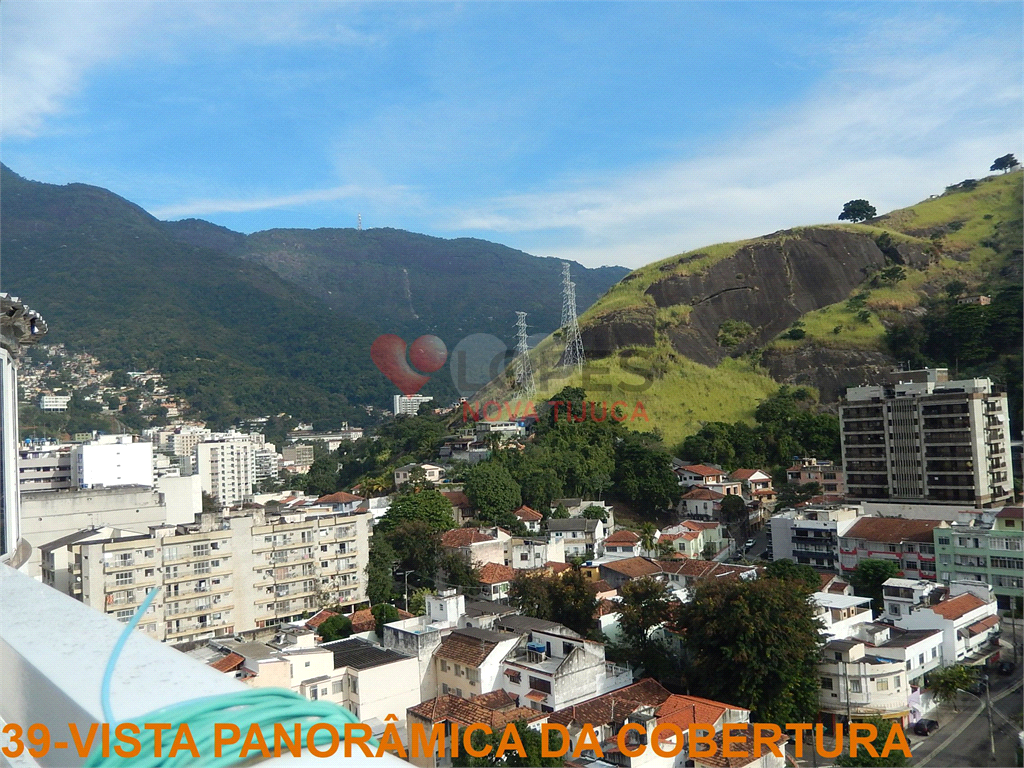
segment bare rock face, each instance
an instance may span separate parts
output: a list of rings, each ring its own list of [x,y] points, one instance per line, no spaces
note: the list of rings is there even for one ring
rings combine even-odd
[[[807,312],[842,301],[872,273],[887,265],[887,256],[870,236],[833,229],[812,228],[776,233],[763,240],[741,247],[734,255],[715,264],[701,274],[670,275],[652,284],[647,290],[658,308],[684,304],[693,306],[687,322],[667,330],[675,350],[698,362],[714,366],[726,355],[737,354],[765,344]],[[611,316],[583,330],[584,346],[597,357],[629,344],[653,344],[655,328],[654,316],[645,317],[632,311],[628,320]],[[734,349],[725,349],[717,343],[719,326],[727,319],[747,321],[755,331]],[[888,260],[916,267],[928,265],[929,255],[916,246],[902,244],[889,248]]]
[[[777,382],[796,386],[805,385],[816,387],[819,391],[821,404],[837,403],[848,388],[883,381],[897,361],[884,353],[873,351],[830,349],[814,346],[806,346],[788,353],[777,349],[766,349],[759,362]]]

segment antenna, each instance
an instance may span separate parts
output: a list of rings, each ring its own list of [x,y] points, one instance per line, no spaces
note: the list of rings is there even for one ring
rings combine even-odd
[[[584,350],[579,328],[576,308],[575,285],[570,278],[570,266],[568,262],[563,264],[562,277],[563,301],[561,326],[566,340],[566,344],[561,363],[562,367],[574,367],[581,372],[585,359]]]
[[[517,336],[516,356],[514,361],[515,393],[524,399],[532,400],[536,392],[535,384],[527,341],[527,335],[526,312],[516,311],[517,320],[516,324]]]
[[[357,229],[358,231],[362,231],[362,226],[361,213],[357,213]]]

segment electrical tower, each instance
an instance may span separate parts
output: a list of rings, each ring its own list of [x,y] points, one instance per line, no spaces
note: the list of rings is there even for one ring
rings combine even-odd
[[[516,311],[517,319],[516,325],[517,337],[516,356],[514,361],[515,395],[525,400],[532,400],[536,394],[536,390],[527,341],[527,328],[526,319],[527,313]]]
[[[570,278],[570,265],[564,262],[562,276],[563,301],[562,314],[562,329],[566,344],[561,363],[563,367],[574,367],[581,372],[585,359],[584,349],[578,323],[575,294],[575,285]]]
[[[357,231],[362,231],[362,226],[361,213],[357,213]]]

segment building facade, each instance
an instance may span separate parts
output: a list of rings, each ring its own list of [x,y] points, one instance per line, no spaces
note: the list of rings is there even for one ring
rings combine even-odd
[[[918,499],[938,503],[967,504],[978,508],[1002,505],[1012,501],[1013,488],[1006,393],[996,393],[989,378],[949,381],[945,368],[905,373],[910,380],[893,386],[870,386],[849,388],[839,414],[848,497],[860,499]]]
[[[937,555],[938,580],[944,583],[962,580],[982,581],[992,586],[1000,610],[1020,609],[1024,594],[1024,511],[1021,507],[1006,507],[996,514],[991,524],[981,521],[973,521],[970,525],[954,523],[950,528],[934,530],[934,544]]]
[[[238,505],[252,500],[253,486],[256,481],[256,466],[254,446],[251,442],[243,440],[225,440],[216,442],[201,442],[196,447],[197,469],[202,481],[203,491],[210,495],[220,504],[224,506]]]
[[[152,588],[161,592],[140,622],[140,628],[158,640],[177,643],[227,635],[296,620],[329,602],[351,607],[366,600],[365,571],[368,552],[370,514],[316,514],[314,510],[274,517],[257,510],[233,516],[205,514],[192,526],[154,526],[145,535],[70,544],[71,596],[126,623]]]

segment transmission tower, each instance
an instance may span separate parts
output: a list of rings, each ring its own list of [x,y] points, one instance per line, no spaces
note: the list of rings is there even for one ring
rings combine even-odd
[[[357,213],[357,229],[358,231],[362,231],[362,226],[361,213]]]
[[[563,302],[562,313],[562,329],[566,344],[561,363],[563,367],[574,367],[581,372],[585,359],[584,349],[578,323],[575,294],[575,285],[570,278],[570,267],[569,263],[564,263],[562,275]]]
[[[515,394],[525,400],[532,400],[536,393],[536,389],[527,341],[527,328],[526,319],[527,313],[516,311],[517,319],[516,325],[517,335],[516,357],[514,362]]]

